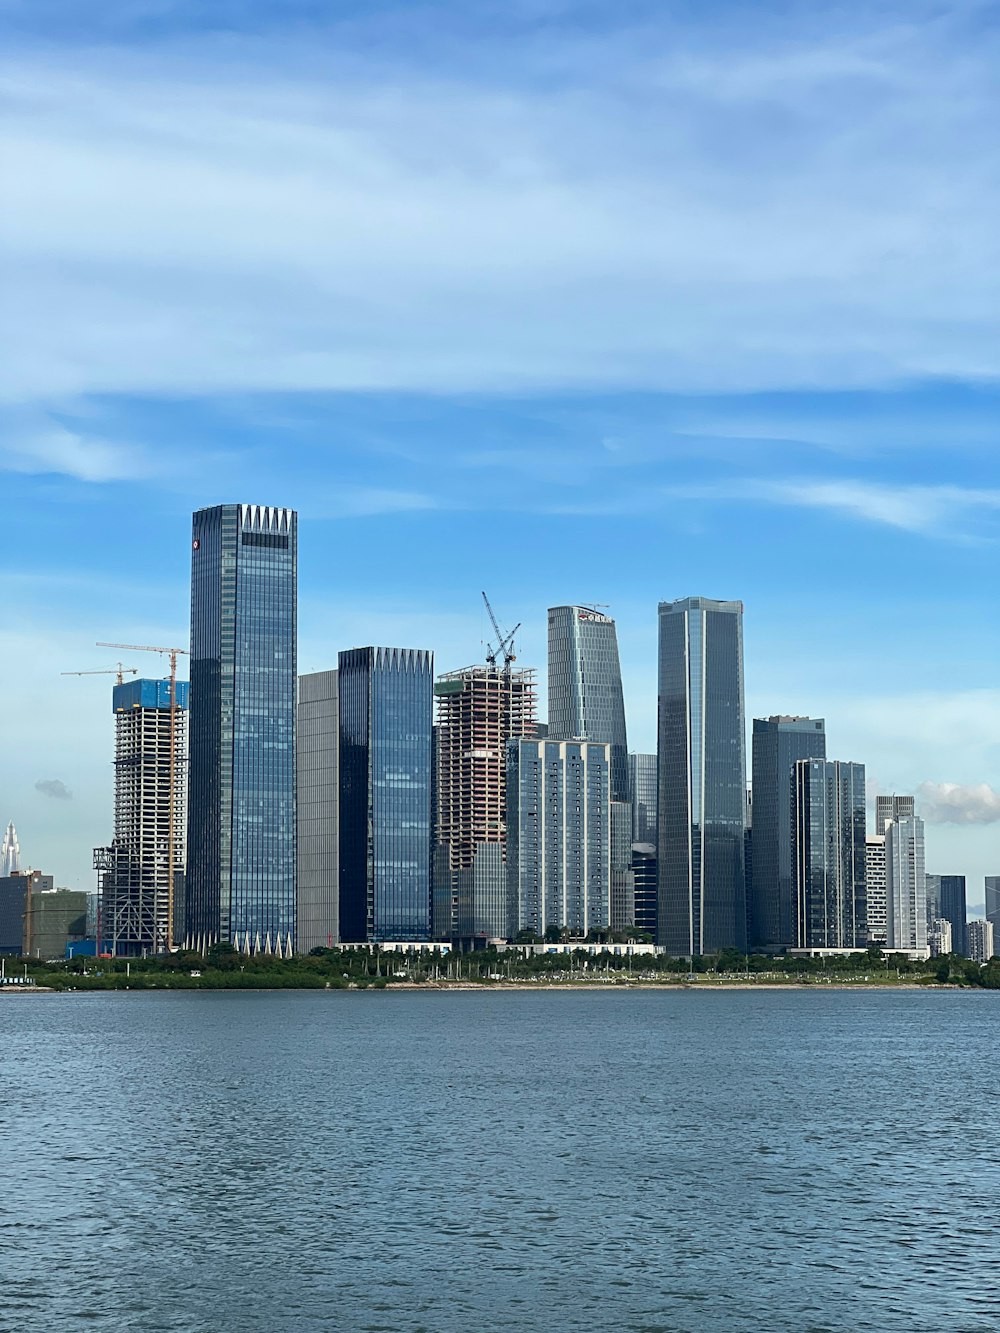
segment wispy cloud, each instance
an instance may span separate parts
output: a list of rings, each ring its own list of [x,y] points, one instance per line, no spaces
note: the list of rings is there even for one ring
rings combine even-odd
[[[947,823],[965,825],[979,825],[1000,822],[1000,793],[986,783],[971,785],[925,781],[917,787],[916,794],[919,804],[919,812],[927,822],[935,824]]]
[[[538,22],[530,42],[495,44],[481,31],[470,42],[453,11],[435,8],[434,44],[404,41],[414,23],[381,19],[376,43],[360,21],[303,41],[177,41],[144,50],[8,53],[4,249],[10,261],[4,305],[11,335],[0,390],[12,399],[101,392],[204,393],[269,389],[519,390],[587,384],[701,390],[884,383],[925,376],[993,377],[999,362],[996,136],[996,31],[963,34],[961,6],[900,25],[877,6],[822,7],[822,25],[805,5],[778,22],[661,24],[590,32]]]
[[[150,474],[149,465],[139,451],[123,445],[85,436],[51,422],[29,429],[14,428],[11,434],[0,440],[0,470],[34,474],[52,474],[69,476],[87,482],[102,482],[142,477]]]
[[[34,785],[36,791],[47,797],[62,801],[72,800],[72,793],[60,779],[44,779],[37,781]]]

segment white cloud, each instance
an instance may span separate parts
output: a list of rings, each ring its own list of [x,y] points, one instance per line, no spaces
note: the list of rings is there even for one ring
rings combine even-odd
[[[508,50],[489,72],[451,43],[453,66],[437,74],[377,59],[349,29],[306,46],[175,45],[155,53],[10,56],[5,80],[7,191],[0,234],[10,262],[4,303],[12,334],[0,389],[9,398],[105,392],[408,388],[449,391],[585,385],[633,385],[693,390],[883,383],[930,375],[993,376],[1000,358],[996,163],[993,37],[962,43],[946,22],[882,26],[824,9],[824,26],[711,37],[670,26],[574,43],[537,33],[518,66]]]
[[[15,430],[8,436],[0,440],[0,470],[36,474],[61,474],[89,482],[100,482],[140,477],[149,475],[149,468],[139,451],[123,445],[84,436],[51,423],[26,431]]]
[[[937,824],[948,823],[964,825],[992,824],[1000,821],[1000,793],[985,783],[966,785],[925,781],[917,786],[916,793],[919,803],[919,812],[927,822]]]

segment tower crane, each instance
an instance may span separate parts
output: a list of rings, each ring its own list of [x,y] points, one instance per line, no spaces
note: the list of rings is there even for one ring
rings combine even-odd
[[[487,664],[495,668],[498,655],[503,655],[503,670],[505,675],[510,675],[511,664],[517,659],[513,650],[514,646],[514,636],[521,627],[521,621],[504,636],[486,593],[482,591],[481,595],[491,621],[497,642],[497,650],[493,650],[490,644],[486,644],[486,656]]]
[[[188,655],[188,650],[180,647],[171,647],[100,642],[95,646],[110,647],[131,652],[154,652],[169,655],[170,675],[169,778],[168,860],[167,949],[173,950],[174,886],[174,865],[176,794],[176,728],[177,706],[176,692],[177,676],[177,659],[179,655]]]
[[[117,678],[116,682],[119,686],[124,683],[124,672],[133,675],[138,675],[138,668],[124,666],[120,661],[115,668],[102,669],[79,671],[71,671],[59,673],[63,675],[82,676],[100,674],[115,674]]]

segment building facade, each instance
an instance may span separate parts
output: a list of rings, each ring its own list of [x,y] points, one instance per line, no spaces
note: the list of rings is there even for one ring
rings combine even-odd
[[[915,816],[915,798],[911,796],[890,794],[881,794],[876,796],[876,833],[881,834],[885,832],[885,825],[898,818],[907,818]]]
[[[636,930],[648,936],[650,941],[655,939],[657,928],[657,866],[655,844],[634,843],[632,849],[632,863],[635,913],[634,922]]]
[[[796,944],[797,938],[797,913],[792,858],[793,767],[799,760],[826,760],[825,723],[820,719],[784,715],[752,720],[752,864],[747,868],[748,898],[748,947],[753,950],[773,951]]]
[[[336,669],[302,675],[298,680],[296,767],[297,867],[296,949],[300,954],[339,943],[339,730],[338,675]]]
[[[928,945],[931,957],[940,957],[953,953],[952,927],[946,919],[932,917],[929,921],[928,928]]]
[[[658,761],[658,866],[659,878],[658,943],[675,955],[707,954],[725,948],[746,949],[745,853],[746,781],[744,718],[742,603],[695,597],[659,605]]]
[[[507,861],[509,937],[527,930],[541,937],[551,927],[578,935],[611,926],[612,825],[611,820],[611,746],[590,741],[512,740],[508,746],[507,803]]]
[[[886,880],[886,859],[885,834],[866,837],[866,875],[867,931],[869,944],[886,945],[888,937],[888,914]]]
[[[632,863],[632,808],[629,802],[611,801],[611,876],[610,925],[613,930],[626,931],[635,926],[635,884]]]
[[[15,827],[12,821],[7,826],[0,848],[0,877],[8,877],[17,873],[20,868],[20,849]]]
[[[427,941],[431,932],[431,833],[433,654],[424,650],[366,646],[340,653],[338,678],[340,799],[339,810],[340,936],[347,942]]]
[[[534,670],[511,670],[489,664],[469,667],[439,677],[434,688],[436,711],[435,849],[434,866],[435,938],[503,938],[507,928],[505,853],[506,827],[507,741],[536,738],[536,686]]]
[[[963,956],[968,956],[968,944],[966,936],[967,908],[966,879],[964,875],[937,875],[933,877],[937,909],[937,915],[950,923],[952,928],[952,951]],[[928,899],[931,895],[931,890],[928,886]],[[931,876],[925,877],[930,882]]]
[[[790,776],[793,808],[792,853],[796,906],[796,946],[800,948],[866,948],[868,941],[866,853],[866,800],[865,765],[818,759],[797,760]]]
[[[297,517],[294,510],[229,503],[194,513],[192,551],[190,751],[186,892],[188,940],[196,948],[227,941],[243,952],[291,952],[295,941],[296,881],[295,753],[297,602]]]
[[[569,739],[609,743],[612,748],[612,799],[623,802],[630,800],[627,739],[623,691],[615,621],[592,608],[581,606],[559,606],[548,610],[548,737],[558,740]]]
[[[902,814],[885,823],[886,887],[887,897],[887,948],[903,951],[927,950],[927,923],[924,830],[922,819],[914,815]]]
[[[657,760],[655,754],[630,753],[629,758],[629,786],[632,805],[632,842],[656,846],[657,792]]]
[[[982,964],[990,961],[995,955],[995,934],[993,924],[987,919],[975,919],[967,923],[967,955],[970,960]]]
[[[995,938],[1000,940],[1000,876],[985,876],[985,917],[994,927]]]

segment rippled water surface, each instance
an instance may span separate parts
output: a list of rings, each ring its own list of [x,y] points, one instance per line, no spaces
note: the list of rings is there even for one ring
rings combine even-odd
[[[911,992],[652,992],[634,993],[184,993],[0,997],[4,1206],[0,1216],[0,1329],[189,1331],[388,1330],[476,1333],[480,1330],[782,1331],[869,1330],[994,1332],[1000,1326],[997,1059],[1000,995]]]

